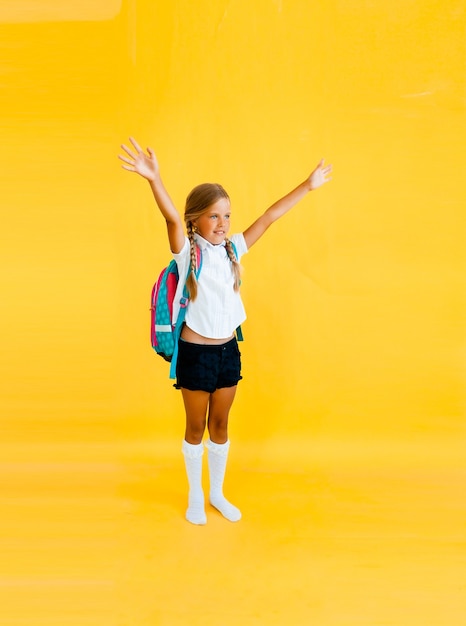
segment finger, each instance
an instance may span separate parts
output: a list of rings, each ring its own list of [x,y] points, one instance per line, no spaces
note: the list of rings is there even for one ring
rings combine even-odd
[[[134,165],[134,162],[131,160],[122,155],[118,155],[118,158],[126,163],[130,165]]]
[[[147,149],[147,151],[150,157],[153,159],[155,156],[154,152],[152,148],[148,146]]]
[[[135,168],[132,166],[122,165],[122,168],[128,171],[132,172],[136,172]]]
[[[138,153],[144,152],[143,151],[142,149],[134,138],[130,137],[130,141]]]
[[[122,144],[121,147],[126,153],[134,159],[136,159],[136,156],[129,147],[124,144]]]

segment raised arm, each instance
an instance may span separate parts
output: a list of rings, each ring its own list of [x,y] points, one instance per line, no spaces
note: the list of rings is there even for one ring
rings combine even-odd
[[[251,226],[243,232],[248,249],[263,235],[270,225],[281,217],[296,205],[308,192],[316,189],[330,180],[329,174],[332,170],[332,165],[324,166],[324,160],[321,160],[317,166],[308,178],[294,189],[267,209]]]
[[[180,252],[184,244],[185,238],[182,220],[167,191],[161,179],[158,162],[155,154],[149,146],[147,149],[147,155],[142,149],[134,138],[130,138],[133,149],[123,144],[121,147],[125,151],[126,155],[119,155],[119,158],[126,164],[121,167],[128,171],[137,173],[148,181],[158,207],[166,221],[169,242],[171,250],[174,254]]]

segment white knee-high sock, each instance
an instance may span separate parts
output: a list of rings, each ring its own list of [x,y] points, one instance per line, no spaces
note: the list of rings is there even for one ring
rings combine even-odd
[[[203,443],[197,445],[188,443],[183,439],[182,450],[184,456],[189,488],[188,508],[186,512],[186,519],[194,524],[203,525],[207,522],[204,505],[204,495],[202,487],[202,467]]]
[[[217,444],[208,439],[205,445],[208,450],[208,460],[210,476],[210,502],[214,507],[218,509],[223,516],[230,521],[235,522],[241,520],[241,514],[240,510],[229,502],[223,495],[223,486],[226,467],[230,443],[228,440],[225,444]]]

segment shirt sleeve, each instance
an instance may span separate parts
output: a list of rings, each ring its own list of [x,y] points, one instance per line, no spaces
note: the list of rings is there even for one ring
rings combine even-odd
[[[247,253],[248,251],[247,245],[244,237],[243,233],[237,233],[239,234],[234,234],[230,239],[235,245],[237,252],[238,256],[238,260],[239,262],[242,256],[242,255]]]
[[[180,270],[182,265],[186,265],[186,272],[187,270],[187,265],[189,254],[189,241],[187,237],[185,237],[184,245],[183,246],[179,253],[172,253],[173,257],[178,265],[178,269],[181,275],[182,275]]]

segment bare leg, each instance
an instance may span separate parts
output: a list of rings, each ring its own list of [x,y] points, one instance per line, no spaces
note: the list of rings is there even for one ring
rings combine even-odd
[[[228,419],[230,410],[235,397],[237,386],[218,389],[210,396],[208,420],[208,428],[211,441],[221,444],[227,443],[228,437]]]
[[[181,390],[185,407],[186,417],[186,422],[185,439],[188,443],[195,444],[201,444],[206,425],[207,407],[208,409],[210,395],[208,392],[200,391],[193,391],[182,388]]]

